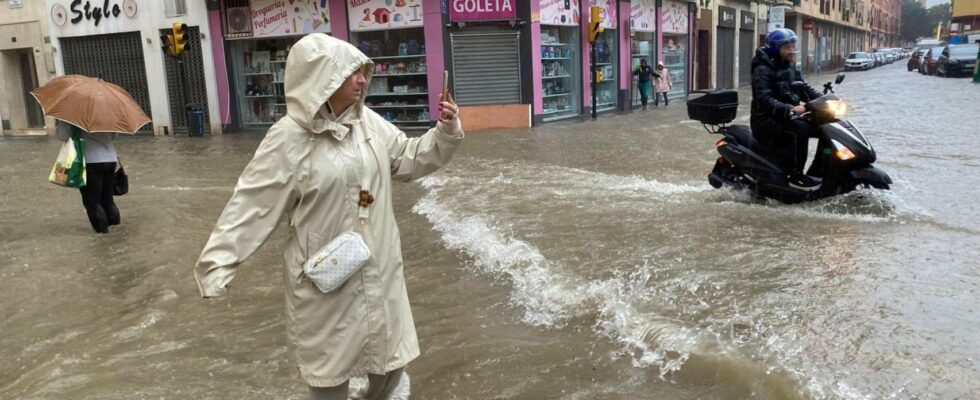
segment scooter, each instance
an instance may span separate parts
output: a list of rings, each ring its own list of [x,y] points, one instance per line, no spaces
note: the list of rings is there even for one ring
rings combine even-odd
[[[819,143],[816,156],[807,175],[821,182],[818,186],[803,188],[789,184],[789,173],[772,162],[767,154],[766,146],[755,139],[749,126],[741,125],[726,125],[734,120],[738,103],[737,92],[733,90],[695,91],[704,95],[688,102],[688,113],[690,118],[701,122],[710,133],[724,135],[715,143],[720,156],[708,177],[709,183],[716,188],[727,187],[750,190],[758,197],[770,198],[786,203],[797,203],[831,197],[865,187],[888,190],[893,181],[884,171],[872,165],[876,160],[876,154],[871,144],[856,126],[843,119],[846,114],[846,103],[833,92],[834,84],[839,85],[844,79],[844,74],[839,74],[834,83],[829,82],[824,85],[824,95],[805,104],[806,112],[800,117],[817,127]],[[802,92],[806,84],[795,81],[790,87]]]

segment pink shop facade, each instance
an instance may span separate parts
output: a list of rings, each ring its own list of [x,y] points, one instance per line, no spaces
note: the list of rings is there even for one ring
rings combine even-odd
[[[596,85],[597,112],[628,112],[639,104],[637,85],[631,71],[643,58],[653,66],[660,60],[670,68],[673,86],[669,96],[681,99],[691,90],[691,49],[695,7],[691,2],[668,0],[233,0],[209,0],[210,35],[217,74],[219,111],[224,131],[265,129],[286,113],[283,86],[284,61],[292,45],[304,35],[320,31],[354,44],[375,61],[375,69],[368,93],[367,105],[406,131],[420,131],[433,125],[438,116],[436,109],[445,70],[449,74],[449,85],[461,107],[507,105],[507,112],[525,113],[531,125],[589,115],[593,107],[589,69],[591,63],[587,27],[590,5],[602,7],[604,31],[596,41],[597,65],[605,79]]]

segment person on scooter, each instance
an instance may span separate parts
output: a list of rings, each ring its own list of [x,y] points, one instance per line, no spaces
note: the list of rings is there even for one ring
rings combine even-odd
[[[754,137],[766,146],[773,162],[789,174],[790,185],[799,189],[810,190],[819,188],[819,180],[803,174],[808,151],[808,139],[815,134],[814,128],[804,120],[797,118],[805,112],[804,102],[814,99],[823,95],[818,90],[805,83],[793,60],[798,51],[796,47],[798,39],[795,33],[789,29],[777,29],[767,35],[764,46],[758,49],[752,63],[752,79],[753,99],[751,105],[751,125]],[[797,81],[804,82],[803,87],[794,89],[792,84]]]

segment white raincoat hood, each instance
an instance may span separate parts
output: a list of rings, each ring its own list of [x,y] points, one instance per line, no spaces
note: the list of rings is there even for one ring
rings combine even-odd
[[[321,133],[332,125],[330,121],[317,122],[320,109],[349,76],[359,69],[363,71],[369,84],[374,63],[356,48],[350,44],[322,33],[315,33],[306,36],[295,44],[291,49],[287,59],[284,83],[285,89],[287,113],[296,123],[315,133]],[[366,93],[366,89],[359,101],[352,106],[351,114],[358,119],[362,116]]]

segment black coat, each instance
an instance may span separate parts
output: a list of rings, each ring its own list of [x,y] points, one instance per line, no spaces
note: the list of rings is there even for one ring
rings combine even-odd
[[[751,123],[754,128],[772,122],[781,122],[788,121],[791,116],[791,109],[802,101],[808,101],[819,97],[823,94],[808,84],[802,93],[792,90],[791,83],[795,81],[804,81],[803,77],[793,63],[780,60],[773,60],[762,49],[758,49],[752,63],[752,83],[753,97],[751,105]]]
[[[655,77],[659,78],[661,76],[656,72],[648,65],[639,65],[633,70],[633,75],[638,76],[638,82],[645,82],[650,81],[651,77]]]

